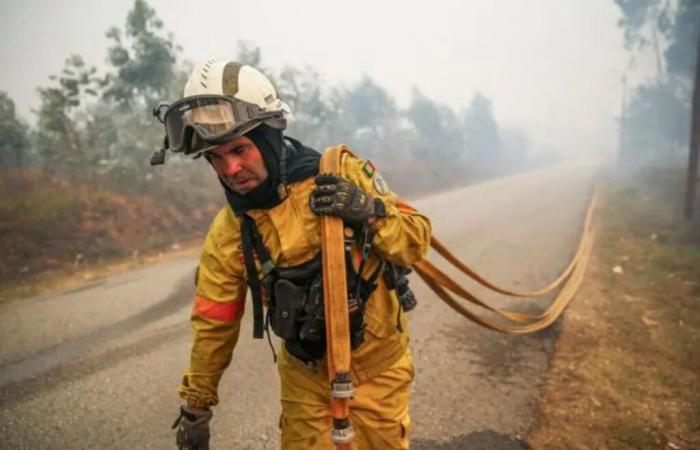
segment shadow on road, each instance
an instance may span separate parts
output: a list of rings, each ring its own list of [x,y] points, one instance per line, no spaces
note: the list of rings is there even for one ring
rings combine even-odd
[[[501,434],[491,430],[484,430],[455,437],[446,442],[439,443],[431,440],[416,439],[411,442],[411,449],[414,450],[528,450],[529,446],[524,442],[510,436]]]

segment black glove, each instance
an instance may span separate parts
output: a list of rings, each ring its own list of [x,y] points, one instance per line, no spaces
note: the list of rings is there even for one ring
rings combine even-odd
[[[204,410],[197,410],[183,406],[180,408],[180,414],[173,425],[172,429],[178,428],[176,434],[176,443],[178,450],[209,450],[209,440],[210,436],[209,423],[213,415],[212,411],[208,409]]]
[[[316,188],[312,192],[309,199],[310,209],[317,215],[326,214],[340,217],[348,224],[358,224],[366,222],[369,218],[375,216],[375,200],[369,196],[361,189],[351,181],[334,174],[322,174],[315,177]]]

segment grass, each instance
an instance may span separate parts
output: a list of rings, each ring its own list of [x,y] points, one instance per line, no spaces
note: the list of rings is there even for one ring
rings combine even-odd
[[[682,173],[648,172],[634,180],[608,176],[602,183],[602,202],[596,214],[597,238],[587,278],[564,319],[564,325],[551,365],[549,378],[540,402],[541,418],[529,441],[534,449],[695,449],[700,448],[700,261],[700,227],[680,220],[680,202],[682,198]],[[621,266],[622,274],[612,271],[615,266]],[[571,379],[580,381],[572,386]]]

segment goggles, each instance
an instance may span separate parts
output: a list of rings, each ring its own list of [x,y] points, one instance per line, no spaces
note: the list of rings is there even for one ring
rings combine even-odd
[[[174,152],[183,152],[187,154],[197,153],[226,142],[238,136],[245,134],[262,123],[278,129],[283,129],[287,126],[284,110],[266,111],[255,104],[243,101],[231,96],[217,95],[199,95],[185,98],[171,104],[162,102],[154,109],[153,114],[165,126],[168,149]]]

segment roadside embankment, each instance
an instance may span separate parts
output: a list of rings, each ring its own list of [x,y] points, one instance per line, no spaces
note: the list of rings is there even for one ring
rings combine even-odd
[[[0,266],[0,299],[30,295],[77,277],[84,281],[97,272],[108,272],[115,262],[139,264],[160,253],[176,251],[187,246],[193,240],[201,240],[211,220],[223,203],[223,197],[214,180],[173,179],[168,185],[160,180],[140,181],[145,186],[120,188],[91,181],[79,182],[55,175],[49,176],[38,171],[20,171],[4,171],[0,177],[0,252],[3,260]]]

